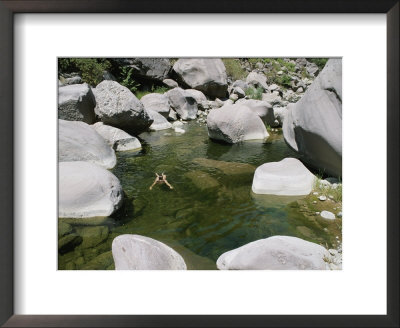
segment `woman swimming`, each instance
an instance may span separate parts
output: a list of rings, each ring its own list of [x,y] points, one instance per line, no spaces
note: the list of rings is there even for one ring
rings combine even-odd
[[[168,182],[166,179],[166,175],[163,173],[160,175],[159,175],[156,173],[155,172],[156,176],[155,181],[153,183],[149,188],[151,191],[155,184],[161,184],[165,183],[170,189],[174,189],[173,188]]]

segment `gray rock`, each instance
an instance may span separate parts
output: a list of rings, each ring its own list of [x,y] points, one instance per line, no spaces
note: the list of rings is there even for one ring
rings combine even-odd
[[[63,86],[58,88],[58,115],[60,119],[68,120],[73,121],[83,121],[89,124],[95,123],[95,114],[94,110],[95,106],[95,99],[90,87],[86,84],[78,84]]]
[[[282,98],[278,95],[280,94],[274,93],[266,93],[262,94],[262,100],[267,102],[274,106],[277,105],[281,106],[283,105]]]
[[[170,111],[168,117],[168,121],[176,121],[178,119],[177,114],[173,109],[170,109]]]
[[[92,126],[98,134],[100,134],[108,143],[111,147],[117,151],[137,150],[141,149],[141,144],[139,140],[135,137],[130,135],[124,131],[117,128],[106,125],[102,122],[97,122]]]
[[[174,64],[173,69],[182,83],[190,88],[202,91],[206,95],[213,97],[225,97],[228,88],[227,81],[227,76],[225,67],[221,59],[213,59],[209,58],[203,59],[191,59],[183,58],[185,59],[180,59]]]
[[[245,92],[242,88],[238,87],[237,87],[233,88],[233,89],[231,94],[235,94],[236,95],[240,98],[244,98],[246,96]]]
[[[112,243],[112,253],[114,260],[116,270],[186,270],[187,268],[183,258],[178,253],[168,246],[154,239],[145,236],[124,234],[115,238]]]
[[[132,134],[139,134],[147,129],[151,124],[153,122],[145,110],[143,105],[130,90],[114,81],[103,81],[97,85],[94,92],[96,101],[95,113],[99,116],[100,120],[106,124],[120,128]]]
[[[207,118],[208,135],[212,139],[220,140],[229,143],[235,143],[247,140],[264,139],[268,137],[269,135],[262,120],[247,107],[248,106],[237,105],[226,105],[218,109],[211,110]]]
[[[255,241],[233,250],[227,252],[221,255],[217,261],[217,267],[221,270],[322,270],[326,269],[326,265],[325,258],[330,258],[329,252],[323,247],[317,244],[306,241],[299,238],[286,236],[274,236],[268,238]]]
[[[229,98],[230,99],[234,102],[238,100],[239,98],[237,94],[231,94]]]
[[[274,107],[273,109],[275,120],[279,121],[278,122],[278,126],[282,126],[286,115],[287,111],[286,107]]]
[[[245,92],[249,87],[249,86],[246,81],[240,80],[236,80],[232,85],[232,89],[233,89],[237,87],[241,89]]]
[[[308,62],[306,66],[307,73],[312,76],[316,75],[318,73],[319,69],[317,65],[313,63]]]
[[[152,93],[146,95],[142,97],[140,101],[142,102],[146,111],[150,111],[149,110],[158,112],[160,114],[166,118],[168,118],[170,109],[170,105],[168,97],[164,94]]]
[[[116,80],[115,76],[108,71],[104,71],[103,74],[103,80],[107,80],[116,81]]]
[[[164,79],[163,81],[164,85],[171,89],[177,87],[178,87],[178,83],[175,81],[171,79]]]
[[[198,109],[203,110],[205,110],[208,106],[208,101],[206,97],[201,91],[193,89],[186,89],[185,92],[186,93],[193,97],[196,101],[198,106]]]
[[[69,85],[80,84],[82,83],[82,78],[78,75],[70,77],[66,78],[63,78],[62,82],[64,86],[65,85]]]
[[[268,90],[267,79],[267,78],[264,74],[255,72],[252,72],[247,76],[246,81],[248,85],[256,87],[256,88],[259,87],[263,88],[264,90]]]
[[[110,215],[120,208],[123,200],[123,192],[119,180],[109,171],[97,165],[86,162],[61,162],[59,165],[59,199],[58,203],[59,217],[64,218],[81,218],[83,223],[85,218],[96,217],[105,217]]]
[[[321,217],[322,217],[329,220],[333,220],[335,219],[335,215],[332,212],[324,210],[325,211],[323,211],[320,213]]]
[[[133,77],[141,79],[149,80],[154,81],[161,82],[167,78],[171,69],[171,64],[169,59],[163,58],[115,58],[111,59],[120,66],[127,66],[133,68],[132,73]]]
[[[237,104],[248,107],[251,111],[261,118],[264,123],[271,126],[274,126],[275,117],[273,108],[271,104],[265,101],[250,99],[241,99],[237,101]]]
[[[161,130],[170,129],[172,126],[172,124],[168,122],[166,118],[159,113],[155,111],[151,110],[148,110],[148,113],[153,120],[153,122],[151,126],[149,128],[150,131],[157,131]]]
[[[76,122],[61,120],[59,120],[58,158],[59,162],[86,161],[94,163],[104,167],[105,168],[111,168],[115,166],[116,162],[116,157],[114,151],[104,138],[99,135],[91,126],[83,122]]]
[[[186,120],[191,120],[196,119],[196,115],[198,108],[197,103],[195,99],[191,94],[180,88],[174,88],[165,93],[169,100],[170,106],[174,109],[181,119]]]
[[[263,164],[257,168],[254,174],[252,187],[252,191],[257,194],[266,194],[291,196],[300,195],[306,195],[311,192],[316,179],[316,178],[298,159],[292,158],[286,158],[278,162],[271,162]]]
[[[326,196],[322,195],[317,198],[321,201],[325,201],[327,199]]]
[[[339,212],[337,215],[338,218],[342,218],[342,212]]]
[[[300,101],[293,105],[287,107],[288,111],[284,122],[283,129],[285,140],[289,146],[303,156],[304,159],[312,165],[322,170],[326,173],[336,176],[342,176],[342,70],[341,59],[330,59],[323,70],[308,89]]]

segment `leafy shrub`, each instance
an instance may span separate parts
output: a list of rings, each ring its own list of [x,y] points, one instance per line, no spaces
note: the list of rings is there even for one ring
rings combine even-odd
[[[291,81],[292,81],[290,77],[286,74],[282,74],[282,75],[275,78],[276,83],[281,85],[287,88],[290,88],[291,86]]]
[[[111,65],[109,61],[105,59],[89,58],[60,58],[58,67],[59,69],[59,73],[64,73],[79,72],[82,78],[82,80],[90,85],[95,86],[103,80],[103,72],[111,67]]]
[[[135,93],[140,85],[132,78],[133,68],[131,67],[126,66],[122,66],[120,70],[119,76],[120,84],[126,87],[133,93]]]
[[[149,89],[144,90],[140,90],[136,91],[135,96],[139,99],[140,99],[144,96],[151,93],[155,93],[164,94],[167,90],[168,92],[168,88],[163,86],[154,86],[153,84],[149,91]]]
[[[225,66],[227,73],[228,76],[232,77],[233,80],[240,80],[244,79],[248,75],[247,71],[243,69],[238,59],[226,58],[222,59],[222,60]]]
[[[250,99],[261,100],[262,98],[263,91],[264,91],[262,87],[254,88],[255,87],[250,87],[246,90],[246,94]]]

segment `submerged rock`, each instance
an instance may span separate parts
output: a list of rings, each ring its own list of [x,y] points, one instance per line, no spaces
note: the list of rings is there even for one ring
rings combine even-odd
[[[137,150],[141,149],[141,144],[139,140],[135,137],[130,135],[124,131],[117,128],[102,124],[104,122],[97,122],[92,126],[95,130],[98,133],[106,140],[111,147],[117,151]]]
[[[174,64],[173,69],[177,75],[179,80],[185,85],[193,89],[201,91],[206,95],[213,97],[225,97],[227,92],[228,87],[226,69],[221,59],[202,58],[204,59],[197,58],[193,59],[184,58],[179,60]]]
[[[328,251],[323,247],[317,244],[306,241],[299,238],[286,236],[274,236],[268,238],[255,241],[233,250],[227,252],[221,255],[217,261],[217,267],[221,270],[314,270],[326,270],[326,263],[324,259],[328,259],[331,257]]]
[[[61,162],[59,165],[59,217],[64,218],[79,218],[83,219],[93,217],[104,217],[110,215],[120,208],[123,200],[123,192],[119,180],[110,172],[101,167],[91,163],[85,162]]]
[[[99,116],[100,120],[106,124],[120,128],[130,133],[137,135],[144,131],[150,126],[152,122],[143,105],[130,90],[116,82],[107,80],[97,85],[94,92],[96,101],[95,113]]]
[[[58,118],[60,119],[72,121],[82,121],[90,124],[94,123],[96,119],[94,110],[95,106],[95,101],[94,96],[88,84],[84,83],[85,84],[78,84],[63,86],[58,88]]]
[[[284,136],[285,140],[289,146],[303,156],[306,161],[327,173],[337,176],[342,176],[342,63],[341,59],[329,59],[325,67],[313,83],[307,90],[303,97],[296,104],[287,106],[288,111],[284,121],[283,128]]]
[[[59,136],[58,143],[59,149],[58,156],[59,162],[85,161],[97,164],[105,168],[111,168],[115,166],[116,162],[115,152],[102,136],[101,136],[90,126],[84,122],[59,120]]]
[[[145,236],[124,234],[115,238],[112,243],[112,253],[114,260],[116,270],[186,270],[186,265],[182,257],[178,253],[168,246],[154,239]]]
[[[208,134],[211,139],[220,140],[229,143],[236,143],[247,140],[266,139],[269,135],[264,124],[258,115],[255,114],[246,106],[239,104],[237,105],[226,105],[218,109],[211,110],[207,118],[207,122]]]
[[[220,185],[218,181],[207,173],[199,170],[193,170],[195,171],[190,171],[186,173],[185,172],[185,176],[189,178],[193,183],[196,187],[203,191],[216,188]]]
[[[292,158],[286,158],[279,162],[274,162],[266,163],[258,167],[255,172],[254,175],[252,187],[252,191],[257,194],[262,194],[285,195],[291,196],[298,195],[307,195],[312,191],[316,178],[298,159]]]
[[[215,160],[204,158],[195,158],[192,162],[204,167],[213,168],[217,169],[223,173],[227,175],[235,175],[250,174],[255,171],[255,167],[251,164],[235,162],[228,162]]]
[[[107,226],[99,226],[89,227],[83,226],[81,227],[76,227],[76,230],[78,234],[82,237],[82,242],[81,246],[83,249],[88,248],[94,247],[96,246],[107,239],[109,232],[109,230]]]

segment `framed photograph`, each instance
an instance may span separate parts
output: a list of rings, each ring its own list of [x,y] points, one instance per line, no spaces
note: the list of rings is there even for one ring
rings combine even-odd
[[[248,2],[185,4],[178,2],[94,1],[88,4],[68,1],[0,1],[2,75],[0,93],[2,113],[1,199],[3,212],[0,222],[1,275],[0,321],[3,326],[250,326],[398,326],[398,92],[399,2],[306,2]]]

